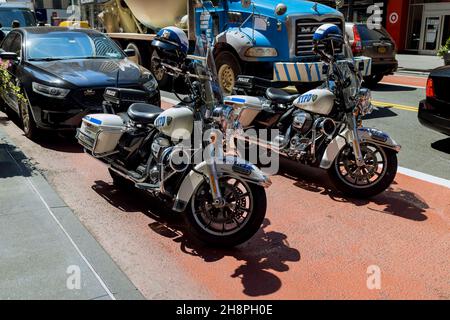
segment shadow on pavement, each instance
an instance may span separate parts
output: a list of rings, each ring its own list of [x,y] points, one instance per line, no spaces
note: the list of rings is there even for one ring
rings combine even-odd
[[[32,172],[37,169],[30,161],[22,152],[13,145],[6,142],[0,138],[0,179],[10,178],[15,177],[28,177],[32,176]]]
[[[285,272],[289,270],[289,262],[299,262],[301,258],[299,250],[289,247],[286,235],[279,232],[266,230],[270,225],[270,220],[266,219],[258,233],[248,242],[233,249],[216,249],[208,247],[192,238],[187,231],[182,215],[175,214],[160,201],[138,190],[134,190],[130,193],[118,190],[113,185],[100,181],[96,181],[92,189],[114,206],[124,212],[138,212],[143,213],[155,221],[148,226],[152,231],[179,244],[181,252],[201,259],[205,262],[210,263],[231,257],[242,263],[229,277],[240,278],[243,288],[243,293],[251,297],[258,297],[267,295],[277,292],[282,286],[281,280],[274,272]]]
[[[364,117],[364,120],[378,119],[383,118],[397,117],[399,115],[393,111],[392,112],[392,108],[382,107],[375,107],[372,113]]]
[[[374,86],[370,89],[375,92],[409,92],[418,90],[416,88],[399,85],[393,85],[380,83],[375,86]]]
[[[42,147],[48,149],[61,152],[72,153],[84,153],[83,149],[77,142],[75,138],[75,131],[60,132],[52,131],[40,131],[40,135],[33,141]],[[21,125],[18,116],[10,112],[10,116],[6,116],[4,113],[0,113],[0,125],[5,126],[11,121],[21,130]]]
[[[431,144],[431,147],[436,150],[447,154],[450,154],[450,138],[445,138],[447,139],[440,140]]]
[[[325,171],[319,169],[311,168],[291,163],[285,167],[285,169],[282,175],[294,181],[294,185],[310,192],[319,193],[337,202],[350,203],[358,207],[367,206],[371,204],[376,204],[385,208],[381,210],[373,209],[369,207],[369,210],[376,211],[400,217],[409,220],[421,222],[428,219],[425,214],[429,207],[427,203],[417,195],[409,191],[391,187],[383,193],[370,199],[354,199],[345,196],[333,186]]]

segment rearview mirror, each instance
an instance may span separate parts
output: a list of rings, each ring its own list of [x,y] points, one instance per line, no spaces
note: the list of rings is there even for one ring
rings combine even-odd
[[[19,57],[18,56],[16,53],[12,52],[8,52],[2,51],[4,52],[0,52],[0,59],[5,60],[17,61]]]
[[[128,58],[129,57],[135,57],[136,55],[136,51],[133,49],[125,49],[124,51]]]

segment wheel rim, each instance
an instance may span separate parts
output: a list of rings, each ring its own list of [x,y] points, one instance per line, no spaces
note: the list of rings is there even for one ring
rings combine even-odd
[[[25,103],[21,103],[20,106],[21,110],[21,114],[23,127],[25,133],[29,133],[30,131],[30,115],[28,111],[28,107]]]
[[[381,181],[387,173],[387,156],[383,148],[381,148],[375,145],[367,144],[361,145],[361,150],[365,164],[363,167],[358,167],[356,161],[352,147],[345,148],[340,154],[335,164],[339,179],[353,188],[363,189],[372,187]]]
[[[243,229],[248,222],[253,212],[254,204],[253,193],[246,182],[229,177],[219,179],[219,183],[222,195],[226,202],[225,207],[219,209],[212,206],[212,197],[209,184],[205,183],[197,190],[192,200],[192,210],[194,214],[195,222],[205,231],[215,236],[228,236],[236,233]]]
[[[224,64],[219,69],[219,81],[222,87],[223,91],[227,94],[231,94],[233,90],[235,83],[235,74],[230,65]]]

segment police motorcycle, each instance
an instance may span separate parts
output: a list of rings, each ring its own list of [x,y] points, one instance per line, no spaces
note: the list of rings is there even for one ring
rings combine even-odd
[[[211,49],[207,40],[198,37],[194,56],[188,56],[188,38],[180,28],[168,27],[160,30],[152,43],[160,58],[161,67],[173,76],[185,78],[190,92],[180,104],[165,111],[155,106],[142,103],[134,103],[124,112],[114,114],[114,109],[106,113],[86,116],[77,134],[79,142],[91,156],[107,164],[114,182],[118,187],[130,183],[167,203],[174,212],[182,213],[186,219],[189,230],[195,237],[209,245],[229,247],[238,245],[248,240],[259,230],[266,213],[267,202],[265,189],[271,185],[270,179],[255,166],[233,155],[227,155],[220,148],[226,123],[235,123],[227,118],[226,107],[223,103]],[[105,91],[105,96],[130,99],[135,93],[131,90],[110,88]]]
[[[359,62],[354,59],[339,27],[332,24],[323,24],[315,33],[313,37],[314,52],[320,56],[324,65],[322,73],[326,80],[319,88],[311,90],[301,95],[292,95],[278,88],[268,88],[264,96],[235,95],[225,98],[225,104],[232,106],[239,115],[240,122],[246,132],[254,132],[263,129],[275,129],[276,133],[269,137],[267,143],[268,148],[288,158],[313,167],[317,167],[327,170],[332,181],[338,189],[348,196],[359,198],[367,198],[381,193],[391,185],[396,175],[398,166],[397,155],[401,148],[387,133],[362,126],[362,118],[372,112],[371,95],[369,90],[361,87],[362,80],[361,71],[371,60]],[[261,88],[253,77],[248,77],[244,87],[251,90],[254,86],[248,84],[256,82],[256,90]],[[258,139],[254,133],[247,135],[246,140],[252,142]]]

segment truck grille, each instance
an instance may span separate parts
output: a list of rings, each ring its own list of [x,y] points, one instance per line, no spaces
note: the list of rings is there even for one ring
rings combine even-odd
[[[295,52],[296,56],[309,56],[314,55],[313,50],[313,44],[312,39],[315,32],[320,26],[326,23],[332,23],[338,25],[344,33],[344,28],[342,20],[338,18],[330,18],[319,21],[312,19],[303,19],[301,18],[296,21],[296,26],[295,39],[296,43]]]

